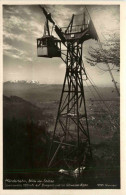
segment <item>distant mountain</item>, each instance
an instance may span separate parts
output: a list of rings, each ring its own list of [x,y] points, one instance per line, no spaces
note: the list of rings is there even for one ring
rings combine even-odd
[[[16,83],[21,84],[35,84],[39,85],[39,82],[34,80],[15,80],[13,81],[7,81],[3,83],[6,84],[12,84]]]
[[[50,102],[55,101],[59,101],[62,89],[62,85],[60,84],[55,84],[50,85],[46,84],[40,84],[23,82],[19,82],[15,83],[8,81],[3,84],[3,94],[6,96],[17,96],[22,98],[34,104],[38,105],[38,103]],[[112,87],[97,87],[97,89],[93,89],[95,88],[91,86],[85,86],[84,89],[86,100],[100,100],[101,98],[105,100],[119,100],[119,98],[117,94],[115,89]]]

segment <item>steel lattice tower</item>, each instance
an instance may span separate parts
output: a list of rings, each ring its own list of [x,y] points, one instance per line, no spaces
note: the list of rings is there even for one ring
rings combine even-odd
[[[67,53],[65,61],[66,65],[66,71],[60,101],[54,130],[53,137],[50,150],[49,159],[49,167],[57,165],[61,165],[67,168],[72,169],[85,165],[87,155],[92,157],[90,145],[90,139],[88,125],[86,106],[85,101],[85,97],[83,83],[83,77],[87,77],[86,76],[82,62],[82,44],[78,44],[77,42],[67,42]],[[56,157],[58,153],[62,153],[59,156],[60,160]]]
[[[83,42],[89,39],[98,39],[98,37],[92,21],[88,14],[78,15],[79,19],[83,19],[82,20],[80,25],[74,25],[74,21],[78,21],[77,18],[78,17],[73,14],[70,22],[68,26],[64,31],[56,25],[50,14],[46,10],[40,6],[42,8],[43,12],[46,17],[47,21],[46,26],[45,33],[42,38],[37,39],[38,57],[60,57],[65,62],[66,66],[66,70],[60,101],[56,120],[49,153],[48,164],[49,169],[57,170],[66,169],[70,174],[73,170],[78,169],[78,173],[80,176],[80,169],[88,165],[88,161],[92,156],[88,124],[86,107],[85,100],[85,96],[83,84],[83,80],[86,79],[86,75],[84,65],[82,59],[82,48]],[[48,20],[54,25],[54,29],[60,40],[57,39],[51,35],[49,31]],[[61,42],[66,48],[66,53],[64,54],[61,48]],[[65,56],[65,60],[62,56],[62,52]]]

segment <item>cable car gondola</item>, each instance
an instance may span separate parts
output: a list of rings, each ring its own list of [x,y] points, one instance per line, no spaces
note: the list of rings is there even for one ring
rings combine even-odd
[[[44,33],[42,37],[37,39],[37,56],[40,57],[45,57],[49,58],[56,57],[61,57],[61,41],[59,40],[55,37],[51,35],[50,34],[49,26],[48,24],[48,20],[46,20],[44,31]]]
[[[61,57],[61,41],[54,37],[55,36],[50,36],[46,35],[48,36],[43,36],[42,38],[38,38],[37,41],[37,53],[38,57],[46,57],[50,58],[55,57]]]

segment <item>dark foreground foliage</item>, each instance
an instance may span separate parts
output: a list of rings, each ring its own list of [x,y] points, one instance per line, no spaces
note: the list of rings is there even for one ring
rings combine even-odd
[[[49,110],[46,104],[42,105],[39,108],[31,103],[15,96],[16,97],[4,97],[3,134],[3,180],[4,178],[3,187],[6,189],[32,189],[39,188],[37,189],[60,188],[67,188],[71,189],[76,188],[94,188],[92,189],[101,188],[120,188],[120,134],[119,130],[115,125],[115,128],[112,128],[109,122],[106,114],[97,116],[95,113],[95,118],[96,119],[92,118],[92,113],[89,113],[89,124],[92,147],[93,160],[89,161],[88,166],[81,177],[77,178],[72,176],[66,176],[58,173],[59,167],[57,167],[50,169],[47,168],[48,157],[52,134],[52,130],[55,122],[55,117],[53,114],[56,108],[53,110],[54,106],[52,101],[50,103]],[[16,185],[7,185],[6,179],[15,180],[27,180],[29,185],[14,186]],[[44,181],[46,182],[41,182],[42,185],[35,186],[33,182],[38,180]],[[116,112],[118,106],[116,102],[113,103]],[[115,118],[117,120],[118,117],[116,113]],[[60,158],[60,153],[57,158],[61,159]],[[49,112],[45,112],[46,109]],[[31,181],[29,184],[29,178]],[[52,180],[55,183],[51,183]],[[55,107],[58,106],[58,102],[56,106]],[[98,119],[102,119],[101,121]]]

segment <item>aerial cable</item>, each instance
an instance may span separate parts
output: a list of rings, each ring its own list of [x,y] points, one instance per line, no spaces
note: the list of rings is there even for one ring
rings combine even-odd
[[[96,64],[96,68],[97,67],[103,71],[106,72],[110,71],[107,69],[107,70],[102,68]],[[115,65],[113,64],[112,68],[109,69],[112,70],[113,70]]]
[[[90,76],[88,76],[88,79],[94,89],[101,100],[102,102],[106,107],[109,112],[107,113],[110,114],[111,112],[111,111],[108,106],[105,102],[101,95],[99,93],[97,87],[96,87],[94,82],[91,78]],[[118,123],[117,124],[115,120],[116,125],[119,126]],[[87,71],[87,75],[89,75],[88,72]],[[94,83],[94,84],[93,85],[93,83]],[[112,117],[112,116],[111,115],[111,117]],[[89,78],[89,77],[90,77],[90,78]]]
[[[105,103],[103,98],[99,92],[93,80],[92,79],[89,75],[87,71],[86,70],[88,77],[88,79],[92,85],[94,89],[98,95],[101,100],[103,101],[107,108],[107,105]],[[109,109],[109,111],[110,111],[110,110]]]
[[[80,175],[80,168],[81,163],[85,163],[84,161],[87,155],[92,158],[92,152],[90,146],[90,138],[88,124],[87,112],[86,110],[85,95],[84,91],[83,86],[82,74],[87,76],[85,70],[82,63],[83,63],[82,58],[82,40],[76,43],[77,45],[77,49],[73,50],[73,46],[75,46],[75,42],[70,42],[64,35],[63,31],[56,25],[51,16],[43,7],[43,11],[48,21],[52,23],[55,27],[55,31],[58,36],[59,36],[60,40],[67,48],[67,54],[66,58],[67,62],[66,63],[68,68],[66,68],[66,72],[62,89],[59,105],[55,124],[49,151],[48,162],[48,168],[49,168],[53,167],[55,163],[55,166],[57,162],[59,163],[61,159],[61,155],[60,155],[55,159],[56,155],[63,150],[62,146],[66,141],[70,143],[73,142],[75,147],[74,151],[77,151],[75,157],[78,157],[75,159],[74,160],[78,167],[79,173],[79,177]],[[82,143],[84,147],[83,153],[83,161],[82,159],[80,153],[82,137],[81,138],[80,130],[81,130],[85,138]],[[81,111],[81,107],[79,104],[81,100],[82,97],[82,101],[84,108],[84,113],[82,116],[80,112]],[[68,152],[66,146],[64,152],[65,158],[66,156],[65,152],[70,153],[72,149],[68,148]],[[73,132],[73,124],[76,128],[76,131],[72,134],[70,130]],[[55,139],[59,141],[57,146],[53,147],[55,143]],[[71,118],[74,122],[74,124],[70,121]],[[73,155],[69,156],[72,160],[73,156]],[[45,56],[50,57],[50,54]],[[91,29],[89,29],[85,31],[87,32]],[[73,134],[73,141],[71,138]],[[68,144],[72,147],[74,145]],[[90,156],[89,156],[88,152],[89,151],[90,152]],[[64,101],[66,98],[67,97],[66,103],[65,101]],[[77,136],[77,139],[75,139],[75,136]],[[56,163],[54,162],[54,158],[56,162],[57,161]],[[94,37],[96,40],[96,35]],[[57,130],[59,131],[57,135]],[[66,161],[70,159],[65,159]],[[74,116],[73,113],[73,109],[74,111]],[[84,120],[84,124],[83,126],[83,122]],[[59,130],[59,126],[60,124],[60,128]],[[72,128],[70,128],[70,124],[71,126]],[[108,117],[110,118],[109,114]],[[79,54],[80,51],[80,56]],[[84,69],[84,74],[83,72]],[[62,133],[61,131],[62,128]],[[68,140],[67,138],[68,135]],[[70,140],[69,138],[70,135]],[[87,166],[87,161],[86,164]],[[73,163],[72,166],[74,165]]]
[[[113,82],[118,95],[119,97],[120,95],[120,93],[116,84],[116,82],[112,73],[110,67],[108,63],[105,63],[108,68],[108,70],[112,79],[112,83]],[[102,51],[105,53],[104,48],[103,50],[102,44],[98,35],[97,31],[96,31],[99,45],[100,45]],[[93,23],[92,19],[91,18],[90,14],[85,4],[85,7],[90,18],[92,22]],[[93,25],[94,25],[95,24],[93,24]]]
[[[110,115],[111,111],[106,104],[102,98],[101,99],[100,97],[101,101],[107,109],[108,110],[106,110],[108,114],[109,114],[112,119],[113,119],[112,115],[111,114]],[[92,86],[98,95],[99,97],[99,94],[96,90],[94,86],[90,80],[89,78],[89,80]],[[119,128],[119,124],[115,121],[114,122]],[[112,125],[115,125],[111,122],[113,121],[110,121]],[[102,108],[101,105],[100,107]],[[99,100],[99,102],[100,102],[100,101]]]
[[[45,11],[45,9],[43,8],[40,5],[41,9],[43,9],[44,13],[46,15],[47,19],[49,19],[50,22],[53,23],[56,26],[55,23],[51,17],[51,14],[49,14]],[[114,81],[115,85],[117,88],[116,83],[113,77],[113,75],[112,76],[111,70],[109,66],[107,63],[108,67],[109,67],[109,72],[110,72],[112,79],[112,81]],[[97,35],[97,38],[98,38],[100,45],[103,51],[104,51],[101,44],[100,39],[99,39],[98,35]],[[90,14],[89,13],[88,10],[87,10],[86,5],[85,7],[91,20],[92,21]],[[73,56],[74,53],[71,52],[69,52],[71,56],[72,55]],[[65,46],[68,48],[68,46],[66,46],[66,44],[64,43]],[[83,69],[85,73],[85,70],[83,66]],[[97,34],[97,32],[96,33]],[[93,22],[92,22],[93,23]],[[94,25],[94,24],[93,24]],[[118,90],[118,89],[117,90]]]
[[[87,83],[87,81],[85,81],[86,84],[90,91],[93,95],[96,100],[96,97],[93,91],[92,91]]]
[[[107,72],[105,71],[104,71],[96,66],[98,68],[98,72],[99,74],[97,75],[101,75]]]
[[[98,90],[93,82],[93,81],[87,72],[88,76],[88,79],[94,89],[101,100],[105,105],[108,110],[108,108],[106,104],[105,104],[104,100],[101,95],[98,91]]]
[[[87,81],[85,81],[86,84],[93,96],[94,96],[94,97],[96,101],[96,97],[94,93],[91,89],[89,85],[88,86]],[[100,100],[98,101],[99,103],[99,107],[100,105],[101,109],[105,109],[104,108],[102,105]],[[114,128],[114,125],[110,119],[109,120],[110,122],[113,126]],[[110,111],[109,113],[106,109],[106,111],[110,116]],[[102,118],[101,117],[102,122],[104,122]]]
[[[110,111],[110,110],[106,104],[103,98],[99,92],[94,82],[91,77],[87,71],[86,69],[86,71],[87,77],[92,86],[98,95],[99,97],[105,105],[108,110]],[[84,65],[84,64],[83,63],[83,65]]]
[[[103,98],[98,91],[98,90],[94,82],[89,75],[87,71],[87,70],[84,69],[87,77],[92,86],[98,95],[99,97],[105,105],[107,108],[108,110],[108,107],[105,103]],[[84,66],[83,60],[82,62],[83,66]],[[110,110],[109,109],[109,111],[110,111]]]
[[[92,91],[87,83],[87,81],[85,81],[87,86],[88,86],[90,91],[93,95],[95,99],[97,99],[93,91]],[[103,108],[101,102],[102,101],[103,104],[104,102],[104,100],[100,98],[101,100],[100,102],[100,100],[98,101],[100,104],[100,106],[103,110],[104,106]],[[89,78],[89,81],[91,84],[94,89],[94,86],[90,80]],[[109,115],[111,113],[106,110]],[[99,94],[97,93],[96,91],[97,95]],[[106,105],[105,104],[105,106],[106,106]]]

